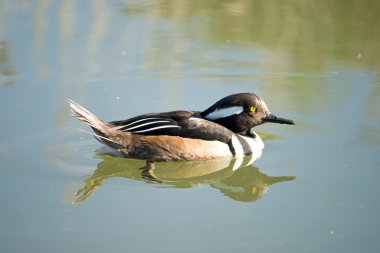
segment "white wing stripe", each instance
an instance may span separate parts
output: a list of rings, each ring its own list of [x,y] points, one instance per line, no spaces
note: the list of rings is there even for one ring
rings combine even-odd
[[[160,126],[147,129],[138,131],[133,131],[133,133],[141,133],[145,132],[152,131],[160,129],[169,128],[180,128],[180,126],[172,125],[163,125],[165,126]]]
[[[171,122],[167,120],[160,120],[158,121],[154,121],[146,123],[140,124],[136,126],[129,128],[122,128],[127,131],[128,131],[138,128],[148,125],[159,123],[162,123]]]
[[[137,120],[130,123],[122,126],[123,128],[126,127],[130,126],[131,125],[142,121],[153,120],[163,120],[160,118],[142,118],[144,119]]]

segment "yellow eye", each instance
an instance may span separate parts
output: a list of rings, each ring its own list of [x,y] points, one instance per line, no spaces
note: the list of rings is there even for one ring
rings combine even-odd
[[[250,112],[256,112],[256,107],[252,106],[250,108]]]

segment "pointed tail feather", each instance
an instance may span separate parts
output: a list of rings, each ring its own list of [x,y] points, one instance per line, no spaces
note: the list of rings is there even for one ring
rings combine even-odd
[[[122,133],[113,126],[109,123],[99,118],[89,111],[77,103],[71,100],[68,100],[73,116],[92,127],[95,133],[94,137],[101,142],[111,147],[119,149],[120,148],[125,148],[126,143],[120,143],[120,141],[126,142],[126,138],[120,138]],[[125,135],[128,133],[124,132],[123,133]]]
[[[107,126],[106,122],[100,119],[89,111],[77,103],[71,100],[68,100],[71,109],[72,115],[87,124],[94,128],[95,128],[101,131],[103,129]]]

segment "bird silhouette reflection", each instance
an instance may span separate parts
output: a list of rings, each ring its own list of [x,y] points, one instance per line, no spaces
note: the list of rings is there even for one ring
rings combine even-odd
[[[248,156],[240,159],[224,159],[200,161],[165,162],[155,163],[153,171],[146,175],[145,166],[145,161],[116,157],[112,155],[99,154],[98,156],[101,160],[98,164],[96,169],[90,177],[86,178],[84,183],[76,193],[76,200],[72,203],[77,204],[86,200],[102,187],[105,181],[111,178],[120,177],[142,181],[149,184],[156,184],[163,186],[178,188],[189,188],[208,185],[216,189],[224,195],[236,201],[251,202],[258,200],[267,193],[270,186],[276,183],[290,181],[296,178],[292,176],[269,176],[259,171],[260,170],[250,164],[259,157]]]

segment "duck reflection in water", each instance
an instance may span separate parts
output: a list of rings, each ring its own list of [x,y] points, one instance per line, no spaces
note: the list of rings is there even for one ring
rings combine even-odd
[[[199,161],[166,162],[156,163],[154,171],[145,169],[145,161],[140,160],[120,158],[103,152],[97,156],[103,160],[97,164],[97,168],[91,176],[85,180],[85,182],[76,194],[77,199],[72,203],[77,204],[86,200],[98,190],[103,185],[106,180],[116,177],[121,177],[143,181],[149,184],[178,188],[189,188],[206,185],[210,185],[213,188],[217,189],[226,196],[234,200],[246,202],[252,202],[261,198],[274,183],[290,181],[296,178],[292,176],[271,177],[260,172],[259,169],[251,165],[261,154],[252,155],[239,159],[223,159]]]

